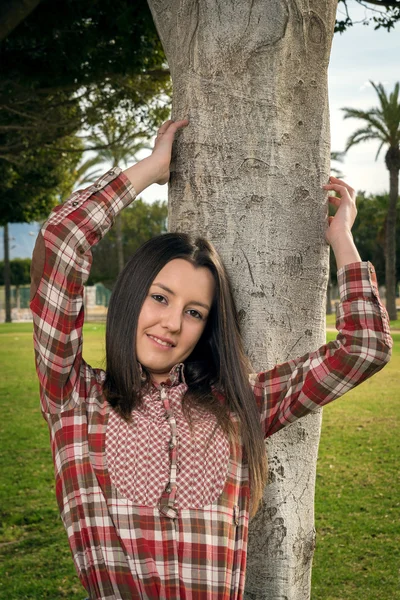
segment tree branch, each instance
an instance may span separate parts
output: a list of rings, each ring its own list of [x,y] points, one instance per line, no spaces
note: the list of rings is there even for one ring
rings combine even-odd
[[[363,0],[363,2],[359,2],[359,0],[355,0],[360,4],[370,4],[378,6],[380,6],[383,8],[399,8],[400,10],[400,1],[398,0]]]

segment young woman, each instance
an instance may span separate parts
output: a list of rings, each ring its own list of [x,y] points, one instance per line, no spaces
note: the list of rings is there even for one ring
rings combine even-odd
[[[339,192],[339,197],[329,199],[337,208],[335,217],[329,220],[326,236],[336,255],[341,299],[338,315],[339,338],[316,351],[259,374],[252,374],[243,351],[237,315],[226,272],[215,249],[204,239],[193,240],[184,234],[165,234],[146,243],[130,260],[116,283],[108,313],[106,346],[107,370],[93,369],[82,360],[83,286],[90,272],[91,247],[105,235],[117,214],[149,184],[168,182],[172,143],[177,130],[188,123],[168,121],[160,128],[152,155],[124,172],[114,168],[86,190],[74,193],[68,201],[54,209],[39,236],[33,256],[31,309],[34,317],[34,340],[43,414],[49,425],[55,469],[57,498],[78,574],[91,600],[138,599],[234,600],[243,597],[249,515],[256,510],[266,478],[265,438],[321,405],[330,402],[381,369],[389,359],[391,344],[387,315],[379,299],[374,271],[370,264],[361,262],[350,232],[356,214],[354,190],[334,177],[324,189]]]

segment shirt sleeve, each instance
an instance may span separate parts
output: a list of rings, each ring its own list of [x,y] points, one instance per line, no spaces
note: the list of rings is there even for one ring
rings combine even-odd
[[[71,409],[83,397],[87,396],[87,390],[93,383],[93,371],[82,361],[82,330],[84,318],[83,287],[89,275],[92,260],[91,249],[110,229],[117,214],[134,200],[136,193],[129,180],[118,168],[114,168],[101,177],[95,184],[84,190],[75,192],[65,203],[54,208],[41,230],[37,239],[32,259],[31,280],[31,300],[30,307],[33,315],[35,360],[41,391],[42,410],[46,413],[53,413]]]
[[[390,359],[392,344],[387,313],[380,300],[374,267],[369,263],[363,262],[343,266],[338,272],[338,280],[340,295],[340,303],[337,308],[336,326],[339,331],[336,340],[324,345],[314,352],[276,366],[271,370],[250,375],[250,382],[261,413],[261,419],[264,432],[267,437],[309,413],[341,396],[380,370]]]

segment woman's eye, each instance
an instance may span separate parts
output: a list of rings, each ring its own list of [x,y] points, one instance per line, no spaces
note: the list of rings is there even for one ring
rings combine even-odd
[[[190,315],[196,318],[201,320],[203,318],[201,314],[197,311],[193,309],[190,309],[188,312]]]
[[[164,297],[164,296],[157,294],[152,294],[151,297],[158,302],[162,303],[163,302],[167,300]]]

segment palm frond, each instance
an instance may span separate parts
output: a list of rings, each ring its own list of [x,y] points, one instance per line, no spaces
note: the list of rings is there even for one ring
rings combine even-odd
[[[344,113],[345,111],[344,119],[353,118],[360,119],[368,121],[369,119],[370,111],[368,112],[348,107],[344,107],[341,109]]]
[[[390,134],[386,127],[386,123],[382,113],[376,109],[372,109],[368,112],[348,108],[344,108],[341,110],[345,111],[344,119],[353,118],[366,121],[368,125],[373,127],[377,129],[388,141]]]
[[[331,151],[331,161],[336,161],[342,163],[344,160],[345,152],[343,151]]]
[[[378,159],[380,152],[385,142],[383,140],[379,146],[378,150],[375,157],[375,162]]]
[[[377,139],[383,141],[379,134],[375,131],[368,127],[366,128],[362,128],[355,131],[348,139],[346,143],[345,150],[348,151],[352,146],[356,145],[361,142],[369,140],[375,140]]]

